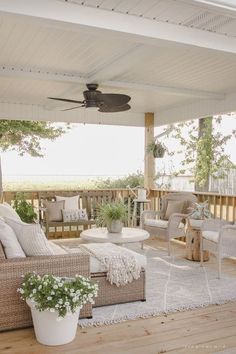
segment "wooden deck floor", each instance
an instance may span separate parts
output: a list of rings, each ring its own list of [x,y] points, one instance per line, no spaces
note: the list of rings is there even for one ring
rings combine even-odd
[[[38,344],[35,339],[33,329],[17,330],[0,334],[0,354],[45,354],[49,353],[58,354],[111,354],[123,353],[136,354],[156,354],[160,353],[193,354],[219,353],[236,354],[236,302],[230,302],[226,304],[218,306],[211,306],[197,310],[175,313],[148,319],[141,319],[108,326],[79,329],[75,341],[67,345],[58,347],[45,347]],[[225,260],[223,266],[223,271],[236,277],[236,261],[232,260]],[[176,243],[173,246],[173,250],[178,256],[183,257],[184,247]],[[157,247],[165,247],[165,242],[147,241]],[[216,267],[215,259],[213,258],[207,263],[207,267]]]

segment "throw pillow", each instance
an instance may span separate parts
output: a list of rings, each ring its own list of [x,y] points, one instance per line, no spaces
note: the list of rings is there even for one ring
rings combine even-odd
[[[26,256],[34,256],[53,255],[53,251],[50,246],[49,242],[39,224],[27,224],[23,222],[8,218],[5,218],[7,224],[13,229],[20,244]]]
[[[6,223],[2,220],[0,220],[0,240],[4,249],[5,254],[7,259],[8,258],[15,258],[20,257],[22,258],[26,257],[24,252],[19,242],[13,229]]]
[[[57,202],[60,201],[64,201],[65,203],[64,209],[67,210],[72,210],[79,209],[79,195],[74,196],[70,197],[56,196],[56,200]]]
[[[167,220],[168,220],[173,213],[182,213],[183,208],[184,206],[184,202],[174,201],[168,201],[167,207],[164,219]]]
[[[64,210],[66,209],[62,210],[63,220],[65,222],[71,222],[81,220],[88,220],[87,212],[86,209],[82,209],[68,210]]]
[[[0,204],[0,216],[4,218],[5,217],[7,217],[18,220],[21,220],[19,216],[13,208],[9,204],[4,202],[3,204]]]
[[[56,255],[64,255],[68,253],[68,252],[58,245],[51,241],[49,241],[51,249],[53,250],[53,254]]]
[[[48,216],[48,221],[62,221],[62,210],[64,209],[65,201],[52,202],[50,201],[44,201],[44,205],[47,210]]]

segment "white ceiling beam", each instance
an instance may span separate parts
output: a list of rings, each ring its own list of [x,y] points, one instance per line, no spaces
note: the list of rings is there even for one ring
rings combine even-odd
[[[194,90],[186,88],[163,86],[164,85],[139,83],[132,82],[116,81],[110,80],[108,81],[104,81],[103,84],[112,87],[116,87],[138,90],[142,90],[157,91],[162,92],[168,94],[172,94],[180,96],[185,96],[201,98],[206,99],[216,99],[223,100],[225,97],[224,93],[218,93],[201,90]]]
[[[144,126],[144,114],[142,113],[125,112],[115,113],[103,113],[89,109],[83,108],[83,109],[64,112],[60,111],[56,111],[48,110],[43,107],[38,105],[22,104],[16,103],[0,102],[0,119],[19,120],[45,121],[56,122],[68,122],[72,123],[93,124],[115,125],[124,126],[135,126],[140,127]]]
[[[222,35],[201,30],[168,23],[164,23],[127,14],[123,14],[105,10],[88,7],[66,2],[54,0],[0,0],[0,12],[4,13],[28,16],[28,19],[39,18],[43,21],[55,21],[61,25],[61,28],[66,28],[67,25],[73,26],[78,30],[86,28],[87,32],[92,29],[96,35],[100,30],[101,34],[105,32],[114,34],[115,33],[119,36],[128,40],[146,44],[160,44],[164,42],[170,44],[177,44],[188,45],[236,54],[236,38]]]
[[[218,101],[220,100],[206,100],[196,101],[191,103],[178,105],[178,106],[167,109],[160,111],[155,111],[155,126],[163,125],[180,121],[186,121],[186,120],[203,118],[209,116],[216,115],[225,114],[233,112],[236,112],[236,91],[227,95],[224,100]]]
[[[194,90],[186,88],[178,87],[172,87],[155,84],[150,84],[130,82],[111,80],[101,81],[100,85],[117,88],[129,89],[142,90],[157,91],[176,95],[196,97],[206,99],[217,99],[221,100],[225,98],[224,93],[220,93],[212,92],[201,90]],[[4,66],[0,68],[0,76],[13,77],[21,77],[30,79],[50,81],[70,82],[76,84],[81,84],[85,85],[87,83],[94,82],[90,77],[83,77],[66,73],[54,72],[47,72],[42,69],[29,69],[11,66],[11,67]]]
[[[236,11],[236,4],[235,0],[190,0],[193,2],[199,3],[204,5],[211,6],[211,8],[215,8],[216,7],[224,10],[235,11]]]

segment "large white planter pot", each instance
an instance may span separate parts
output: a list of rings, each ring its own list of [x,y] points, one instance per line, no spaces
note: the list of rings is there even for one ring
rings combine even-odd
[[[58,313],[56,312],[44,311],[40,312],[35,308],[33,303],[29,300],[27,300],[27,304],[30,306],[36,338],[38,342],[44,345],[54,346],[58,345],[62,345],[70,342],[74,340],[76,333],[78,322],[80,310],[78,309],[74,314],[70,313],[63,318],[58,321]]]

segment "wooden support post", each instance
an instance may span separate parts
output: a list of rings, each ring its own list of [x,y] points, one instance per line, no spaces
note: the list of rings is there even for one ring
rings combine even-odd
[[[148,153],[147,150],[147,146],[154,141],[154,113],[147,112],[149,113],[145,113],[145,156],[144,177],[144,187],[146,188],[153,189],[154,187],[155,167],[155,160],[152,153]]]

